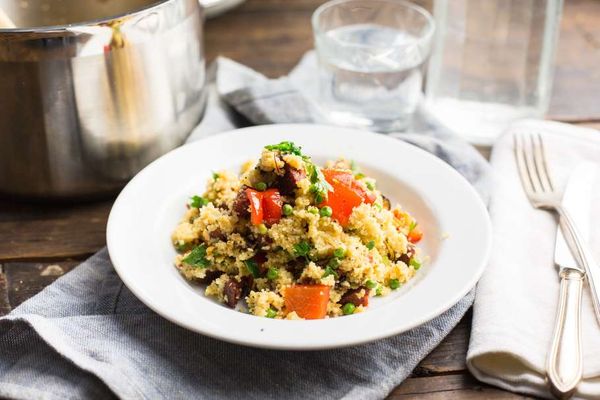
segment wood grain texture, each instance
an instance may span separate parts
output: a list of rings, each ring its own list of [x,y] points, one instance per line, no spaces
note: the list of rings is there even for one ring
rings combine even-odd
[[[28,259],[50,259],[74,257],[82,257],[95,252],[105,245],[106,224],[112,201],[94,202],[82,204],[55,204],[51,205],[18,203],[14,201],[0,201],[0,261],[6,261]]]
[[[401,385],[396,388],[387,399],[412,399],[427,400],[450,399],[481,399],[500,400],[527,399],[531,397],[521,395],[501,390],[477,381],[470,374],[451,374],[445,375],[427,377],[409,378]]]
[[[81,262],[80,261],[68,260],[67,261],[42,263],[10,262],[4,264],[4,272],[5,278],[8,284],[8,290],[6,295],[10,303],[10,307],[14,308],[38,293],[61,276],[68,272]],[[0,298],[0,313],[2,301]]]
[[[11,310],[11,306],[8,295],[9,289],[7,278],[4,272],[4,265],[0,263],[0,316],[5,315]]]

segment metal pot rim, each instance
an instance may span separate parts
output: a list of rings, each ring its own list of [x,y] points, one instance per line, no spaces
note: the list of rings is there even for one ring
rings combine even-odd
[[[157,0],[143,7],[138,8],[116,15],[107,17],[88,20],[74,23],[58,25],[43,26],[19,28],[0,28],[0,38],[4,35],[22,34],[22,33],[35,35],[40,34],[42,35],[56,33],[64,33],[74,28],[111,23],[109,22],[138,15],[153,10],[158,9],[168,3],[172,3],[181,0]]]

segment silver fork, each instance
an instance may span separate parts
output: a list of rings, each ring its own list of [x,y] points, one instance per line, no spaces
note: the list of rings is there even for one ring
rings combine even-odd
[[[595,268],[593,257],[586,242],[578,231],[569,213],[562,205],[562,194],[555,190],[548,170],[543,140],[541,134],[514,134],[514,147],[517,164],[523,188],[533,207],[553,211],[560,215],[560,225],[567,243],[576,260],[584,268],[591,289],[594,308],[598,322],[600,323],[600,279],[597,271],[591,269]]]
[[[600,323],[600,307],[599,294],[597,290],[600,283],[600,269],[597,270],[588,246],[579,233],[569,213],[562,205],[562,195],[554,189],[547,165],[543,140],[541,134],[514,134],[514,141],[515,156],[523,188],[533,207],[553,211],[559,215],[560,226],[568,245],[578,264],[584,268],[590,286],[594,308],[598,320]],[[581,354],[580,331],[575,336],[574,343],[565,343],[560,333],[562,329],[556,329],[548,361],[547,369],[552,391],[561,397],[569,397],[581,377]],[[564,380],[565,377],[574,378],[578,381]],[[564,323],[560,318],[557,323]],[[571,327],[578,331],[579,327]]]

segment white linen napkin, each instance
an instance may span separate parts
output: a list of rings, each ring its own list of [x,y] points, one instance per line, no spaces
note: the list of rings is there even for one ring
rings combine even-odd
[[[600,131],[552,122],[527,120],[515,123],[493,148],[491,159],[495,179],[490,208],[495,240],[490,263],[477,288],[471,338],[467,359],[468,368],[478,380],[513,391],[551,398],[545,379],[546,358],[550,347],[559,293],[559,279],[553,260],[557,220],[551,213],[533,209],[522,190],[513,154],[513,135],[520,131],[539,132],[544,135],[550,172],[555,184],[562,190],[572,169],[581,161],[591,161],[600,165]],[[595,318],[587,284],[584,288],[582,312],[584,378],[574,396],[580,398],[600,398],[600,326]],[[589,242],[592,246],[596,260],[600,259],[600,177],[598,173],[594,191]]]

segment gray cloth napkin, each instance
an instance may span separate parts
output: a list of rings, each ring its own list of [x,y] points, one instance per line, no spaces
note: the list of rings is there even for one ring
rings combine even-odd
[[[19,399],[41,398],[50,399],[101,399],[117,396],[124,399],[223,398],[269,399],[273,398],[366,399],[381,399],[409,375],[413,369],[453,328],[472,304],[473,291],[440,316],[408,332],[369,344],[334,350],[302,352],[274,351],[238,346],[196,334],[171,323],[154,313],[133,296],[116,275],[105,248],[0,320],[0,396]],[[211,66],[209,75],[214,81],[205,119],[191,136],[190,141],[244,124],[320,121],[315,116],[310,92],[299,88],[306,76],[314,75],[314,56],[309,53],[289,77],[271,80],[231,60],[219,59]],[[488,165],[475,150],[429,122],[418,124],[422,133],[395,135],[435,154],[456,168],[479,189],[483,197],[487,200]]]

